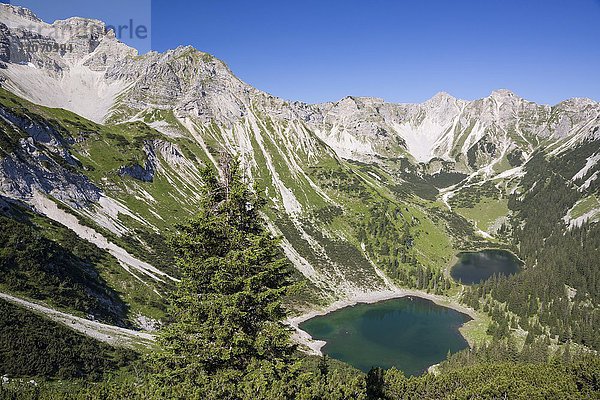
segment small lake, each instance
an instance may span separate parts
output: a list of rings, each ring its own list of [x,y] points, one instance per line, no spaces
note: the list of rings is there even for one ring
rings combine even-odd
[[[520,272],[522,264],[520,260],[510,252],[502,250],[484,250],[477,252],[465,252],[458,255],[459,259],[458,263],[452,267],[450,274],[454,280],[470,285],[478,283],[491,277],[495,274],[500,275],[510,275]]]
[[[440,306],[429,300],[418,297],[404,297],[371,304],[361,304],[341,309],[325,315],[313,318],[300,324],[300,328],[310,334],[315,339],[323,340],[328,343],[322,348],[322,352],[333,358],[343,361],[367,373],[372,367],[390,368],[395,367],[401,370],[407,375],[420,375],[430,366],[438,363],[446,358],[448,351],[453,353],[468,347],[468,344],[458,330],[461,325],[472,319],[467,315],[446,307]]]

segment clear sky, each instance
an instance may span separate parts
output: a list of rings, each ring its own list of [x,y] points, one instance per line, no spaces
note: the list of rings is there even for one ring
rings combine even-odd
[[[225,61],[238,77],[260,89],[287,99],[314,102],[336,100],[348,95],[373,96],[396,102],[422,102],[440,90],[461,98],[472,99],[487,96],[493,89],[506,88],[529,100],[553,104],[570,97],[589,97],[600,102],[600,0],[277,0],[202,0],[194,1],[172,0],[152,0],[152,49],[159,51],[190,44]],[[150,0],[91,1],[79,0],[23,0],[12,3],[30,5],[43,19],[51,21],[76,14],[110,21],[135,12],[130,10],[134,3],[150,6]]]

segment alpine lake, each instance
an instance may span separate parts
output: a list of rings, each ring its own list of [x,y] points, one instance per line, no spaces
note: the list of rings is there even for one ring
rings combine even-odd
[[[310,334],[315,339],[326,341],[321,351],[330,357],[347,363],[365,372],[374,367],[388,368],[396,367],[407,375],[419,375],[427,371],[427,368],[444,360],[449,352],[453,353],[468,347],[468,343],[459,331],[460,326],[472,319],[468,315],[421,297],[409,296],[370,304],[359,304],[343,308],[324,315],[315,317],[301,323],[299,327]],[[502,250],[485,250],[477,252],[460,253],[458,262],[451,270],[451,276],[457,281],[467,284],[475,284],[494,275],[507,275],[519,272],[522,264],[512,253]]]
[[[456,281],[468,285],[475,284],[488,279],[494,275],[511,275],[520,272],[523,263],[514,255],[508,251],[502,250],[489,249],[476,252],[466,252],[458,254],[459,261],[452,268],[450,272],[451,277]]]

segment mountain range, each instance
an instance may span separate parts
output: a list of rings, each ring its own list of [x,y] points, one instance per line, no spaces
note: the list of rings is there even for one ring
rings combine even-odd
[[[494,91],[486,98],[468,101],[441,92],[422,104],[395,104],[377,98],[348,96],[336,102],[310,104],[278,98],[242,82],[220,59],[190,47],[142,54],[122,43],[100,21],[80,18],[46,23],[27,9],[0,3],[0,204],[7,219],[29,224],[39,237],[58,241],[64,251],[73,253],[73,244],[97,255],[83,267],[96,279],[79,281],[81,296],[94,302],[57,301],[52,291],[31,290],[32,285],[0,282],[3,291],[36,299],[67,311],[121,326],[153,329],[164,314],[164,296],[178,278],[164,238],[197,211],[202,180],[199,169],[206,165],[218,168],[222,153],[237,154],[250,180],[265,191],[269,203],[264,215],[271,231],[282,238],[281,248],[307,285],[293,306],[301,310],[403,286],[443,293],[451,284],[448,272],[457,252],[490,247],[510,249],[519,254],[520,245],[514,234],[529,222],[524,212],[515,205],[546,184],[552,175],[560,175],[574,195],[562,205],[561,229],[565,231],[600,221],[599,183],[600,137],[600,103],[584,98],[569,99],[555,105],[535,104],[505,89]],[[543,170],[529,168],[542,157],[550,166]]]

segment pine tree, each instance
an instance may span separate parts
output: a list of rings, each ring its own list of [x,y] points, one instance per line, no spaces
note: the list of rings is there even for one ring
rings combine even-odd
[[[220,178],[209,167],[202,171],[204,187],[200,212],[188,223],[177,227],[179,232],[170,240],[177,257],[177,265],[181,273],[181,279],[172,297],[169,313],[171,322],[158,337],[163,349],[153,360],[162,377],[171,382],[183,381],[194,382],[221,371],[244,371],[251,365],[270,363],[274,370],[289,364],[295,347],[290,343],[289,330],[282,322],[286,314],[282,304],[283,298],[293,287],[289,268],[278,247],[278,242],[263,225],[259,210],[266,203],[256,190],[250,190],[236,159],[226,155],[222,158]]]
[[[328,378],[329,370],[329,360],[327,356],[328,355],[323,355],[319,360],[318,366],[317,367],[320,373],[320,375],[325,382],[327,382]]]
[[[378,400],[384,398],[384,373],[383,369],[378,367],[374,367],[367,373],[366,380],[366,396],[368,400]]]

